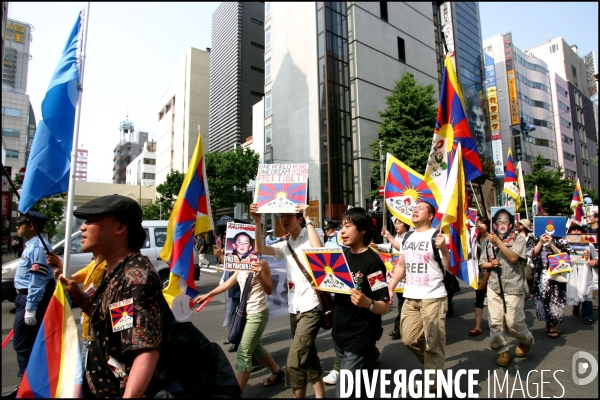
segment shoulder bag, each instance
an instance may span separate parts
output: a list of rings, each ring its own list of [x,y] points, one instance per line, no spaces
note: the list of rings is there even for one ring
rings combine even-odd
[[[251,283],[254,273],[250,273],[247,278],[245,286],[240,298],[240,303],[236,309],[233,318],[231,325],[231,329],[229,334],[228,341],[233,344],[239,344],[241,340],[245,326],[246,322],[247,315],[246,310],[248,295],[251,290]]]
[[[300,261],[297,255],[290,245],[289,240],[285,240],[290,251],[300,270],[304,275],[308,282],[310,282],[314,289],[317,294],[321,307],[321,314],[320,327],[325,330],[331,329],[333,325],[333,312],[334,302],[332,296],[327,292],[323,292],[318,289],[315,284],[313,279]]]

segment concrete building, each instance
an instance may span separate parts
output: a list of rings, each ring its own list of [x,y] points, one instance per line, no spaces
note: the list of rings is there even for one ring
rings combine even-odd
[[[577,175],[576,146],[573,123],[570,111],[571,107],[571,101],[568,89],[568,82],[555,73],[550,73],[553,102],[554,116],[555,135],[556,139],[558,162],[563,168],[566,179],[576,179]]]
[[[264,30],[265,12],[263,2],[222,2],[212,16],[212,42],[210,64],[210,98],[209,127],[210,143],[205,140],[205,146],[211,150],[231,150],[234,145],[244,143],[248,137],[252,136],[252,106],[263,98],[265,68],[263,55],[265,51],[265,36],[269,36],[270,32]]]
[[[160,184],[165,181],[166,177],[171,171],[177,170],[185,174],[196,146],[199,130],[202,134],[202,139],[205,153],[208,149],[209,136],[208,132],[209,120],[209,74],[211,53],[209,48],[205,51],[190,48],[179,63],[174,75],[173,83],[159,101],[157,105],[156,146],[156,184]]]
[[[113,183],[120,184],[126,184],[126,177],[127,165],[143,151],[144,143],[148,141],[148,133],[135,130],[134,124],[127,120],[120,123],[120,139],[119,143],[115,148],[113,152]]]
[[[126,184],[131,185],[144,185],[148,187],[155,185],[156,161],[156,142],[145,142],[144,144],[142,153],[135,158],[127,167],[126,180]]]
[[[500,127],[497,133],[492,133],[492,140],[501,140],[501,148],[496,142],[494,149],[494,160],[498,159],[507,160],[508,148],[512,148],[513,159],[515,163],[522,160],[523,172],[528,173],[532,171],[530,165],[539,154],[548,161],[549,168],[557,168],[559,164],[556,141],[555,130],[551,75],[545,62],[532,56],[527,55],[513,44],[511,32],[503,35],[499,34],[484,40],[483,44],[485,53],[492,58],[495,71],[496,92]],[[527,125],[534,125],[536,129],[524,134],[520,128],[521,118]]]
[[[78,181],[87,181],[87,173],[88,155],[88,151],[82,148],[78,148],[77,151],[76,169],[75,174],[75,179]]]
[[[403,73],[410,72],[422,84],[438,84],[432,3],[360,2],[309,3],[287,3],[265,2],[265,31],[270,33],[265,42],[265,81],[264,132],[266,151],[265,162],[282,163],[309,163],[308,196],[319,200],[319,218],[339,218],[349,205],[366,207],[367,192],[377,187],[378,183],[371,182],[370,167],[373,162],[369,145],[378,138],[379,112],[385,108],[385,98]]]

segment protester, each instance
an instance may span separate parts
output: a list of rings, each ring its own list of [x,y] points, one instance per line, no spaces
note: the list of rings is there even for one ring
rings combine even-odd
[[[505,330],[505,324],[510,331],[519,341],[515,353],[517,357],[524,357],[534,342],[533,336],[528,329],[525,321],[524,304],[525,294],[523,270],[523,265],[526,261],[526,238],[521,235],[516,235],[511,243],[510,248],[497,234],[489,233],[487,246],[483,250],[479,262],[480,268],[492,270],[487,283],[487,300],[491,338],[490,347],[498,354],[497,365],[507,367],[510,362],[510,355]]]
[[[210,263],[205,257],[205,253],[207,252],[208,246],[208,245],[205,240],[200,233],[195,236],[196,241],[194,248],[198,253],[199,265],[199,267],[201,267],[205,264],[207,268],[210,268]]]
[[[594,246],[597,252],[599,251],[598,244],[598,228],[599,220],[598,213],[597,211],[587,215],[587,220],[588,226],[587,233],[596,235],[595,239]],[[593,293],[596,303],[593,308],[598,309],[599,300],[598,291],[598,268],[597,263],[592,267],[593,279]]]
[[[274,360],[268,351],[263,347],[261,338],[269,319],[269,309],[266,296],[272,294],[273,286],[269,265],[265,259],[251,263],[251,270],[254,274],[247,299],[246,311],[247,317],[242,336],[237,352],[237,370],[236,377],[242,393],[248,381],[253,368],[252,361],[252,355],[258,359],[272,371],[271,375],[262,383],[264,387],[274,386],[284,379],[285,372]],[[194,303],[201,304],[209,298],[224,292],[237,285],[243,289],[250,272],[234,271],[230,278],[208,293],[195,298]]]
[[[475,292],[475,327],[469,331],[469,336],[477,336],[482,334],[481,324],[483,315],[483,310],[485,305],[487,282],[490,275],[485,269],[479,267],[478,283],[479,282],[478,288]],[[489,231],[490,221],[487,217],[480,216],[476,222],[476,226],[478,233],[473,242],[472,254],[479,264],[483,251],[487,248]]]
[[[528,255],[523,271],[526,282],[526,298],[533,298],[533,271],[531,267],[531,260]],[[529,245],[529,242],[534,240],[534,237],[532,233],[532,224],[528,219],[524,219],[517,222],[517,230],[518,234],[524,236],[526,239],[526,245]]]
[[[83,268],[67,278],[73,280],[78,284],[82,284],[85,293],[92,297],[94,296],[104,276],[106,268],[106,262],[102,256],[95,254],[93,261]],[[82,357],[83,365],[85,368],[85,362],[89,348],[89,327],[90,323],[88,314],[81,312],[83,349],[82,350]],[[55,268],[55,276],[60,279],[63,267],[62,261],[54,252],[50,252],[47,255],[48,264]]]
[[[16,220],[16,231],[18,236],[26,242],[15,274],[14,285],[17,294],[15,298],[15,306],[16,310],[13,327],[13,346],[17,356],[18,370],[17,376],[21,378],[25,372],[38,331],[55,288],[55,281],[52,268],[48,266],[44,247],[33,224],[42,232],[45,224],[49,218],[43,214],[31,210],[27,215],[23,214]],[[18,390],[18,386],[10,392],[2,395],[15,397]],[[45,242],[49,248],[49,243]]]
[[[450,255],[443,234],[439,233],[434,237],[436,230],[430,226],[437,210],[429,203],[420,201],[410,217],[416,229],[410,236],[406,236],[403,242],[398,261],[391,280],[388,285],[390,304],[392,303],[394,289],[406,271],[406,279],[400,329],[403,342],[408,349],[414,353],[426,369],[443,371],[445,362],[446,330],[447,293],[444,284],[444,270],[450,271]],[[433,394],[437,386],[435,382],[429,390]],[[435,242],[435,249],[432,242]]]
[[[85,396],[106,397],[153,397],[160,383],[158,378],[165,375],[163,363],[159,363],[159,349],[162,338],[162,316],[164,311],[161,304],[162,286],[158,274],[149,259],[139,253],[146,236],[142,224],[142,211],[137,202],[125,196],[110,195],[97,198],[79,207],[72,214],[86,221],[81,225],[83,252],[91,252],[106,259],[106,274],[93,297],[81,291],[75,280],[62,277],[61,282],[66,285],[74,304],[90,317],[89,348],[85,372],[84,391]]]
[[[21,238],[17,236],[13,239],[11,244],[16,258],[20,258],[22,254],[22,247]]]
[[[567,304],[573,305],[573,315],[578,316],[581,308],[582,319],[584,324],[592,324],[594,320],[593,311],[593,284],[592,267],[597,264],[598,255],[592,243],[588,243],[587,248],[583,253],[581,260],[576,260],[573,253],[571,255],[572,271],[568,274],[567,291]],[[586,233],[584,229],[578,224],[572,223],[568,230],[568,234],[579,235]]]
[[[272,230],[267,230],[267,235],[265,239],[265,243],[266,245],[270,245],[274,244],[278,242],[278,239],[273,237],[273,230],[271,229]]]
[[[270,246],[263,245],[260,240],[256,242],[257,252],[261,254],[272,255],[277,261],[285,256],[288,287],[288,309],[290,313],[290,320],[292,339],[286,362],[286,386],[293,389],[294,398],[306,397],[306,386],[310,380],[316,398],[325,397],[323,378],[323,372],[315,342],[320,326],[321,312],[319,311],[320,303],[318,296],[311,284],[304,275],[288,247],[288,242],[303,268],[307,268],[301,249],[323,246],[310,215],[308,204],[296,205],[297,213],[285,213],[278,216],[284,232],[289,235],[289,239]],[[250,205],[250,214],[255,221],[257,232],[261,228],[262,214],[257,213],[258,207],[255,203]]]
[[[323,229],[325,233],[325,247],[332,248],[341,248],[342,246],[338,239],[338,224],[332,220],[326,219],[323,223]]]
[[[215,243],[213,247],[213,248],[220,249],[222,248],[222,242],[221,235],[217,233],[215,235]],[[221,266],[220,265],[220,261],[217,257],[217,267]]]
[[[549,263],[548,258],[549,255],[556,254],[563,252],[570,252],[570,247],[564,238],[557,239],[546,233],[536,238],[527,245],[527,255],[531,257],[534,276],[534,298],[536,306],[536,313],[538,320],[546,322],[545,328],[549,338],[557,339],[561,334],[556,327],[561,323],[564,317],[564,311],[566,300],[566,285],[567,279],[561,274],[548,274]]]
[[[398,257],[401,249],[402,241],[405,235],[412,227],[408,224],[401,221],[395,217],[391,217],[396,234],[394,237],[387,229],[382,228],[381,235],[390,243],[382,244],[372,244],[371,247],[376,247],[378,251],[391,253],[394,257]],[[403,292],[396,293],[398,300],[398,312],[394,322],[394,329],[389,334],[393,340],[399,340],[401,336],[400,329],[400,322],[404,300]]]

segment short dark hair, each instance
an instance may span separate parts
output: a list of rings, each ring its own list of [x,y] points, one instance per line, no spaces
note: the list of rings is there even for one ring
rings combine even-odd
[[[343,224],[347,221],[355,225],[360,232],[365,231],[363,238],[363,243],[366,247],[371,243],[373,236],[373,221],[364,208],[359,207],[355,207],[348,210],[343,213],[340,219],[341,223]]]
[[[242,232],[238,232],[233,238],[234,244],[238,237],[239,237],[243,235],[247,236],[250,240],[251,241],[250,245],[254,246],[252,237],[247,232],[241,231]]]
[[[139,252],[143,246],[146,240],[146,232],[142,225],[137,223],[132,223],[125,215],[121,214],[112,214],[113,217],[118,221],[126,225],[128,234],[127,239],[127,245],[130,250]]]
[[[492,218],[492,222],[495,223],[498,215],[502,213],[504,213],[508,214],[511,224],[514,224],[514,216],[511,212],[506,209],[502,208],[496,212]]]
[[[427,206],[429,212],[435,216],[436,212],[436,210],[435,208],[430,202],[422,200],[421,203],[425,203]]]

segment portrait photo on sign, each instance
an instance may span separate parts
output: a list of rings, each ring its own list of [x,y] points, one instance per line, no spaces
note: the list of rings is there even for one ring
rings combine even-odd
[[[258,170],[256,181],[256,188],[254,200],[258,207],[258,213],[295,213],[297,204],[306,204],[307,198],[308,164],[260,164]]]
[[[516,230],[514,211],[513,207],[507,206],[509,207],[491,207],[492,223],[492,232],[500,238],[507,247],[511,247],[515,241],[516,235]]]
[[[544,234],[548,234],[554,237],[559,237],[561,238],[566,236],[566,217],[562,216],[535,216],[533,220],[534,235],[539,237]]]
[[[355,287],[354,281],[343,252],[342,248],[315,248],[311,249],[304,249],[303,254],[315,283],[320,290],[330,292],[350,294],[350,290]]]
[[[249,271],[251,268],[250,263],[258,261],[258,256],[255,252],[255,225],[241,224],[230,221],[227,225],[225,245],[225,261],[224,268],[227,270],[234,270]]]

